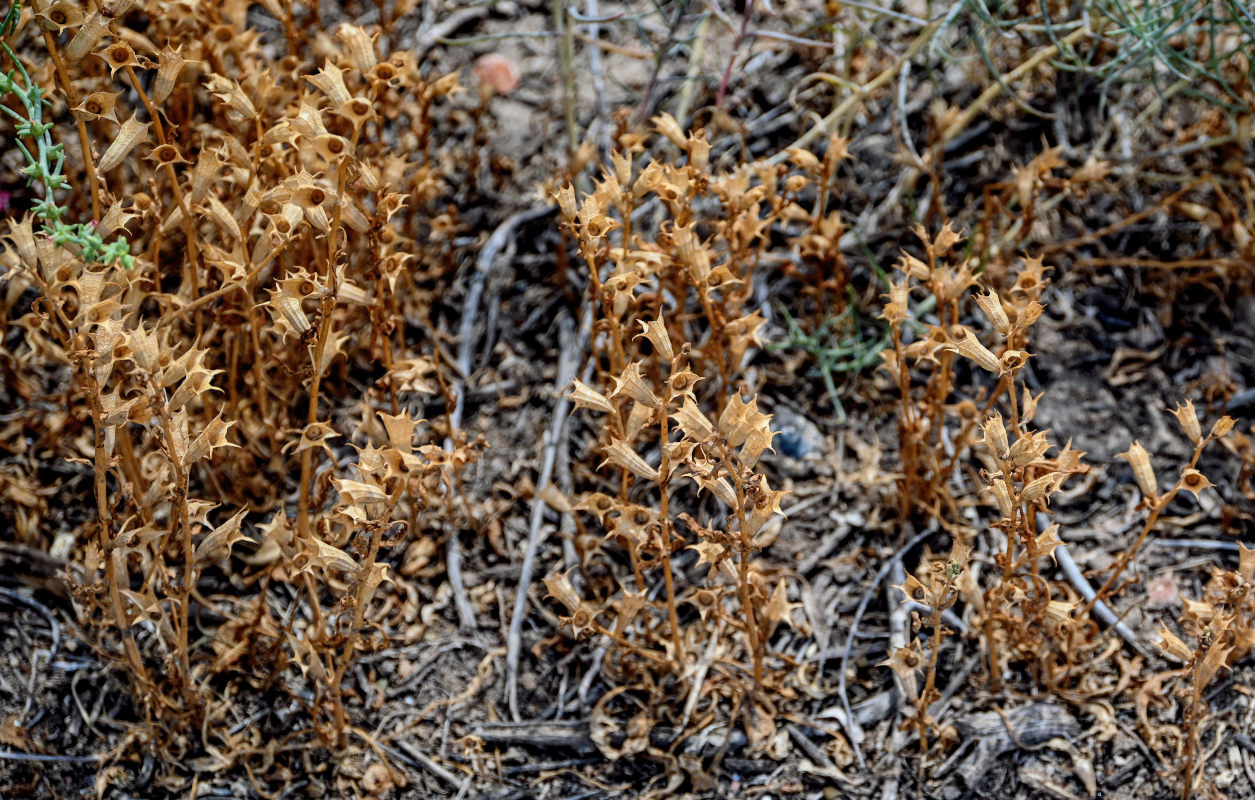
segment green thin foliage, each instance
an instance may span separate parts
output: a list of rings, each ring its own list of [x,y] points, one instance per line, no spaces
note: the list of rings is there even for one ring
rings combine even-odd
[[[65,160],[63,145],[54,142],[51,132],[54,124],[43,120],[43,109],[50,104],[44,96],[43,89],[33,80],[7,40],[19,27],[21,12],[20,0],[15,0],[0,24],[0,48],[13,66],[7,73],[0,75],[0,98],[12,95],[20,101],[21,109],[16,110],[0,102],[0,110],[14,121],[13,145],[20,150],[27,164],[21,171],[26,177],[28,187],[41,189],[42,197],[30,210],[43,225],[43,231],[57,246],[73,246],[82,260],[89,262],[119,263],[131,269],[132,263],[128,242],[118,237],[107,243],[98,233],[96,221],[85,223],[70,223],[65,220],[67,209],[56,200],[56,192],[72,188],[62,172]]]
[[[1043,2],[1038,13],[1025,17],[1019,4],[1003,1],[992,5],[985,0],[961,0],[985,29],[973,38],[983,60],[994,74],[998,74],[988,49],[990,33],[1044,34],[1062,53],[1051,62],[1056,69],[1073,72],[1100,82],[1105,103],[1118,84],[1148,84],[1162,95],[1171,90],[1206,101],[1238,116],[1255,110],[1252,89],[1255,84],[1255,13],[1247,0],[1089,0],[1069,6],[1065,15]],[[1088,23],[1098,41],[1110,46],[1069,46],[1061,41],[1066,34]]]

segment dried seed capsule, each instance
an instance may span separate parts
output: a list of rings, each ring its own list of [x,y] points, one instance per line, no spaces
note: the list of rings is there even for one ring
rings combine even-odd
[[[659,408],[662,404],[661,400],[656,396],[642,377],[640,362],[633,361],[627,365],[618,377],[611,377],[616,386],[609,396],[613,397],[625,394],[637,401],[651,408]]]
[[[303,334],[311,329],[311,324],[304,312],[298,299],[290,295],[280,295],[271,301],[286,322],[299,334]]]
[[[1001,476],[996,476],[990,487],[1000,512],[1004,518],[1011,518],[1014,513],[1014,504],[1011,495],[1005,482]]]
[[[1188,399],[1184,405],[1180,405],[1171,412],[1176,418],[1182,429],[1190,440],[1196,444],[1202,440],[1201,426],[1192,402]]]
[[[350,142],[343,137],[332,134],[325,134],[315,139],[315,149],[326,162],[334,162],[350,153]]]
[[[314,75],[304,78],[325,94],[334,106],[340,106],[349,101],[352,97],[344,82],[341,70],[333,64],[330,60],[326,60],[321,70]]]
[[[649,322],[642,320],[638,321],[644,330],[634,338],[645,337],[650,341],[654,348],[667,362],[671,362],[675,356],[670,336],[666,329],[664,322],[660,318]]]
[[[76,61],[84,57],[95,45],[107,30],[109,20],[103,16],[101,12],[97,10],[90,13],[65,50],[65,58],[70,61]]]
[[[1183,471],[1180,481],[1182,488],[1190,492],[1197,498],[1202,491],[1212,485],[1205,475],[1195,469],[1187,469]]]
[[[1149,454],[1140,443],[1135,441],[1126,452],[1119,454],[1119,457],[1123,458],[1129,462],[1133,470],[1135,478],[1146,499],[1155,500],[1158,496],[1158,487],[1157,482],[1150,459]]]
[[[1011,330],[1011,323],[1003,307],[1000,297],[991,290],[985,293],[976,295],[977,303],[996,330],[1004,336]]]
[[[106,211],[97,227],[97,233],[103,238],[107,238],[116,231],[128,224],[130,220],[134,219],[137,215],[123,210],[121,203],[115,201]]]
[[[360,234],[366,234],[370,228],[370,221],[355,202],[346,202],[339,205],[341,216],[341,222],[350,229]]]
[[[198,202],[205,196],[213,182],[222,163],[217,151],[202,150],[193,171],[190,195],[191,202]],[[251,184],[248,191],[256,191]]]
[[[1051,447],[1047,440],[1047,432],[1036,432],[1023,434],[1011,447],[1008,455],[1011,465],[1015,468],[1022,468],[1027,466],[1043,456]]]
[[[363,98],[354,97],[338,108],[337,113],[342,117],[349,120],[355,130],[359,130],[368,121],[375,118],[375,111],[370,102]]]
[[[82,23],[84,18],[82,11],[69,2],[57,2],[41,12],[36,13],[36,19],[43,29],[58,35],[67,27],[73,27]]]
[[[706,173],[709,165],[709,158],[710,144],[701,130],[694,135],[689,135],[688,142],[689,165],[701,173]]]
[[[131,117],[122,124],[118,134],[102,156],[97,166],[98,172],[107,172],[117,167],[136,146],[147,139],[148,124],[139,122],[135,117]]]
[[[961,355],[973,361],[983,368],[994,373],[1001,373],[1001,361],[980,342],[971,330],[961,325],[954,325],[949,328],[951,343],[948,348],[956,351]]]
[[[160,53],[157,73],[154,80],[151,98],[155,104],[162,104],[170,95],[186,62],[181,53],[182,46],[176,50],[167,45]]]
[[[256,109],[252,102],[238,84],[229,78],[216,74],[211,74],[206,82],[206,86],[214,97],[245,118],[251,119],[257,116]]]
[[[1226,436],[1233,428],[1235,422],[1231,417],[1225,416],[1215,422],[1212,427],[1209,434],[1209,439],[1217,439]]]
[[[574,404],[576,408],[586,408],[604,413],[613,413],[613,407],[605,396],[589,387],[577,379],[573,381],[571,392],[567,396]]]
[[[223,231],[229,234],[231,238],[237,241],[241,241],[241,231],[236,221],[222,202],[214,194],[208,194],[202,210],[209,219]]]
[[[1033,354],[1020,350],[1006,350],[1003,354],[1000,360],[1000,368],[1001,374],[1011,374],[1022,368]]]
[[[145,158],[160,166],[172,165],[178,163],[191,163],[186,160],[175,146],[167,143],[154,148],[149,153]]]
[[[643,479],[654,481],[658,481],[660,477],[658,470],[647,463],[623,440],[616,440],[606,447],[604,451],[607,457],[600,467],[610,464],[617,466]]]
[[[1025,486],[1021,493],[1021,498],[1026,502],[1031,504],[1043,500],[1047,500],[1059,487],[1066,475],[1062,473],[1052,473],[1033,480]]]
[[[378,62],[374,44],[374,38],[361,28],[350,24],[341,24],[336,33],[336,38],[340,40],[344,47],[344,53],[348,60],[362,76],[367,76]]]
[[[573,185],[569,183],[557,190],[556,196],[560,212],[568,222],[575,220],[577,213],[577,207]]]
[[[74,110],[78,117],[86,121],[93,121],[102,118],[117,122],[115,110],[118,93],[114,92],[98,91],[86,96]]]
[[[1054,625],[1062,625],[1068,622],[1072,621],[1072,614],[1076,608],[1076,604],[1063,601],[1049,601],[1045,613],[1046,620]]]
[[[1001,460],[1009,458],[1009,443],[1004,421],[1000,413],[995,412],[992,416],[987,419],[983,425],[984,443],[992,452],[995,457]]]
[[[139,65],[135,52],[128,43],[119,41],[111,45],[101,54],[110,68],[111,75],[115,74],[117,70],[129,67],[133,68]]]
[[[328,133],[321,111],[314,107],[303,103],[295,117],[290,119],[290,123],[297,133],[311,140]]]
[[[370,71],[369,77],[372,81],[385,84],[393,88],[399,87],[402,79],[399,71],[395,65],[389,62],[378,62]]]
[[[30,216],[24,216],[20,221],[10,219],[10,238],[16,249],[23,265],[28,269],[33,269],[39,264],[39,257]]]
[[[662,135],[678,148],[684,148],[686,144],[686,135],[676,119],[669,113],[665,112],[654,117],[651,121],[654,126],[654,130]]]

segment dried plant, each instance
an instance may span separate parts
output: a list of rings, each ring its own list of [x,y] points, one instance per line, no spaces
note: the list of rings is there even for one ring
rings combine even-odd
[[[847,664],[862,614],[890,581],[890,646],[869,645],[904,694],[900,743],[919,746],[916,777],[953,742],[945,651],[971,656],[981,702],[1048,694],[1087,714],[1119,697],[1185,798],[1211,790],[1205,765],[1220,740],[1208,688],[1255,649],[1255,555],[1242,545],[1237,570],[1218,568],[1159,644],[1166,666],[1120,622],[1143,555],[1175,503],[1211,490],[1215,441],[1241,462],[1234,487],[1253,498],[1251,441],[1218,406],[1238,394],[1233,385],[1208,388],[1201,401],[1171,411],[1191,447],[1166,491],[1140,441],[1121,454],[1140,492],[1135,528],[1107,565],[1068,571],[1067,526],[1050,519],[1051,504],[1093,472],[1066,432],[1042,430],[1032,369],[1051,267],[1181,266],[1168,284],[1241,284],[1253,253],[1251,176],[1239,157],[1099,229],[1059,238],[1059,215],[1127,167],[1097,155],[1071,170],[1062,144],[981,185],[959,217],[977,228],[966,240],[943,208],[959,135],[1005,91],[1021,92],[1095,43],[1132,42],[1125,55],[1092,63],[1107,85],[1162,63],[1207,82],[1234,110],[1250,106],[1248,21],[1229,0],[1216,15],[1174,8],[1148,31],[1096,29],[1074,17],[1056,37],[1047,7],[1035,17],[960,5],[934,20],[856,4],[793,36],[769,4],[743,3],[736,20],[716,3],[660,5],[621,17],[552,6],[555,36],[569,164],[546,190],[562,221],[528,256],[565,270],[574,249],[588,286],[552,301],[584,304],[587,369],[567,390],[580,449],[565,495],[539,479],[529,548],[537,546],[544,501],[564,515],[563,556],[528,550],[511,620],[492,566],[464,584],[457,536],[513,557],[512,520],[486,517],[478,488],[498,477],[472,473],[489,443],[463,429],[476,303],[466,301],[457,361],[445,353],[463,268],[475,258],[474,299],[499,236],[477,237],[510,173],[487,145],[496,94],[519,88],[516,64],[496,53],[475,61],[476,98],[428,54],[436,5],[403,0],[333,8],[278,0],[195,3],[184,0],[29,1],[0,19],[0,119],[13,133],[5,165],[22,212],[5,217],[0,389],[16,403],[3,413],[0,485],[6,543],[55,554],[79,635],[130,684],[128,726],[104,760],[95,791],[108,793],[115,761],[155,756],[157,788],[186,794],[190,776],[243,772],[259,797],[291,793],[299,774],[310,794],[381,796],[404,785],[395,744],[455,698],[374,718],[410,661],[379,667],[385,652],[450,642],[456,625],[487,653],[458,703],[477,695],[526,623],[532,561],[549,564],[538,658],[591,666],[580,694],[593,743],[612,761],[639,755],[660,763],[670,791],[704,789],[741,732],[749,754],[779,758],[794,741],[824,778],[846,782],[862,733],[848,695],[876,685]],[[691,58],[675,111],[637,130],[626,109],[581,145],[576,44],[654,64],[637,109],[661,104],[665,58],[681,42]],[[788,564],[773,550],[798,473],[811,467],[837,477],[822,502],[867,489],[865,540]],[[966,9],[996,82],[963,107],[932,104],[932,148],[916,152],[909,124],[922,108],[907,79]],[[759,354],[792,349],[822,382],[834,414],[813,428],[836,442],[830,465],[770,457],[782,398]],[[881,114],[879,91],[896,80],[905,166],[885,204],[849,220],[865,191],[845,137],[860,108]],[[773,117],[741,124],[731,67],[770,41],[846,58],[799,57],[812,71]],[[1205,234],[1194,260],[1072,257],[1158,214]],[[848,255],[925,177],[933,191],[893,277]],[[898,548],[848,620],[820,607],[809,581],[863,560],[882,544]],[[749,129],[801,119],[826,87],[845,94],[789,147],[755,161]],[[1213,113],[1179,134],[1184,154],[1242,146],[1251,126]],[[710,28],[727,41],[710,81],[709,129],[688,130]],[[460,730],[458,770],[485,774],[482,731]],[[892,407],[897,449],[881,450],[875,380]],[[492,607],[511,632],[507,650],[492,648],[477,612]],[[1144,47],[1172,41],[1162,24],[1216,22],[1152,58]],[[830,634],[844,626],[848,644],[836,685],[827,682]],[[715,730],[725,739],[713,758],[684,751],[694,734]],[[584,174],[600,137],[614,144],[595,183]],[[889,58],[869,45],[887,32],[914,40]],[[423,17],[418,50],[404,49],[406,15]],[[830,735],[835,767],[796,726]],[[464,795],[463,773],[415,760]],[[816,700],[835,713],[848,737],[815,721]],[[504,509],[532,487],[498,481]],[[1236,504],[1221,511],[1234,530],[1252,518]],[[467,4],[448,16],[460,25],[491,4]],[[883,281],[888,295],[875,322],[866,308]],[[1102,19],[1124,19],[1101,2],[1087,3]]]
[[[600,388],[576,382],[570,396],[576,406],[599,414],[598,442],[607,488],[575,498],[571,508],[594,516],[605,535],[589,534],[580,544],[581,593],[572,574],[552,574],[546,581],[551,593],[567,610],[567,631],[609,640],[604,670],[617,683],[642,695],[649,726],[663,720],[682,728],[694,719],[746,717],[746,728],[758,747],[771,737],[774,701],[787,694],[788,672],[770,650],[771,636],[782,625],[796,625],[787,579],[764,570],[756,556],[778,536],[783,493],[772,489],[757,462],[772,441],[769,419],[739,383],[742,367],[764,321],[758,312],[746,313],[752,274],[763,254],[772,224],[797,219],[805,222],[796,238],[813,246],[832,218],[803,211],[794,198],[820,171],[818,159],[798,159],[805,173],[790,177],[768,168],[747,165],[722,174],[709,169],[704,134],[683,135],[673,119],[665,115],[655,120],[656,129],[688,156],[682,167],[653,161],[636,171],[630,151],[613,155],[614,169],[582,200],[569,187],[558,192],[558,202],[589,271],[596,316],[594,346]],[[637,209],[660,203],[663,221],[646,229],[637,222]],[[696,551],[698,564],[684,570],[684,550]],[[643,749],[648,738],[634,738]]]
[[[343,746],[350,735],[372,742],[355,724],[344,686],[359,655],[388,646],[393,618],[414,617],[380,589],[416,574],[432,551],[433,529],[458,516],[459,472],[478,457],[481,444],[421,422],[422,395],[438,391],[437,364],[403,336],[402,315],[428,315],[424,289],[445,274],[455,221],[439,202],[446,180],[433,166],[432,108],[459,88],[455,74],[424,81],[408,53],[379,54],[369,32],[346,23],[320,45],[317,68],[297,56],[277,60],[245,25],[246,4],[186,15],[120,0],[79,15],[35,5],[47,52],[40,74],[30,75],[5,45],[18,71],[3,87],[20,95],[26,113],[18,133],[36,142],[30,177],[45,193],[33,216],[11,221],[5,262],[10,291],[37,290],[36,310],[19,320],[29,348],[18,361],[60,360],[76,370],[61,402],[88,411],[86,425],[66,416],[52,423],[92,469],[96,511],[69,541],[72,589],[79,621],[102,653],[121,659],[131,679],[136,707],[148,724],[137,741],[163,756],[164,769],[189,759],[197,770],[221,769],[264,747],[255,729],[236,736],[227,713],[234,686],[281,687],[308,715],[290,736],[302,746]],[[84,145],[64,154],[43,118],[40,82],[55,73]],[[373,384],[364,395],[345,391],[346,377]],[[148,22],[143,36],[127,25],[141,9]],[[21,533],[37,544],[37,520],[30,519]],[[95,221],[71,227],[62,220],[90,215]],[[395,155],[397,138],[416,156]],[[67,205],[53,197],[71,187]]]

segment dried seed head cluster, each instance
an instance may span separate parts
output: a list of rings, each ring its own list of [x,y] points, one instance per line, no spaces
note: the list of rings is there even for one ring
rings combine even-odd
[[[1072,476],[1088,473],[1080,452],[1054,443],[1047,432],[1033,428],[1039,397],[1020,387],[1019,374],[1033,354],[1027,351],[1029,329],[1041,317],[1045,267],[1039,259],[1028,258],[1019,272],[1004,276],[1007,290],[992,284],[972,297],[992,331],[988,338],[961,323],[969,290],[978,282],[969,266],[952,267],[944,260],[959,240],[947,225],[934,239],[920,231],[927,260],[905,253],[882,316],[892,328],[893,349],[884,352],[884,366],[899,392],[900,510],[904,517],[941,523],[954,538],[954,552],[948,560],[932,560],[919,576],[909,576],[900,591],[919,609],[914,626],[931,630],[931,647],[914,638],[883,661],[916,705],[911,724],[919,730],[921,751],[927,753],[938,656],[944,640],[956,632],[941,619],[953,608],[980,638],[992,688],[1027,672],[1040,685],[1076,702],[1113,693],[1128,683],[1129,665],[1116,655],[1120,644],[1101,637],[1098,622],[1112,623],[1094,609],[1116,594],[1118,583],[1170,502],[1184,490],[1197,496],[1212,485],[1197,466],[1205,446],[1228,435],[1234,420],[1222,417],[1206,433],[1190,401],[1171,411],[1194,451],[1171,488],[1160,484],[1147,449],[1136,441],[1121,456],[1130,466],[1147,515],[1139,535],[1124,547],[1095,592],[1079,574],[1067,580],[1053,569],[1062,544],[1059,525],[1044,521],[1052,498]],[[1157,694],[1166,681],[1192,676],[1192,687],[1204,687],[1235,653],[1250,651],[1250,633],[1235,605],[1247,602],[1241,573],[1215,577],[1206,603],[1187,603],[1186,621],[1201,642],[1222,641],[1221,648],[1194,650],[1165,630],[1164,649],[1190,667],[1168,673],[1154,685]],[[992,516],[985,537],[958,510],[969,500],[954,493],[953,473],[968,447],[978,464],[979,491]],[[1185,725],[1186,735],[1175,740],[1175,758],[1194,764],[1198,728]],[[985,560],[995,568],[983,573],[970,548],[984,539],[995,549]],[[924,289],[927,305],[911,302],[916,287]],[[920,325],[918,310],[932,306],[934,316]],[[909,363],[928,374],[921,382]],[[1192,719],[1200,719],[1196,692]]]
[[[409,52],[381,53],[372,32],[349,24],[307,42],[293,27],[292,55],[279,59],[248,24],[248,3],[208,6],[120,0],[82,9],[62,2],[36,11],[51,39],[49,57],[71,79],[66,100],[89,152],[64,149],[76,190],[61,213],[89,220],[98,238],[117,236],[131,255],[121,258],[39,232],[30,217],[8,221],[5,312],[28,291],[40,299],[17,321],[26,339],[11,361],[24,382],[57,362],[73,367],[75,379],[63,382],[63,406],[88,409],[82,419],[58,414],[40,425],[92,473],[96,506],[65,541],[79,621],[130,672],[140,716],[155,726],[134,741],[152,743],[165,769],[197,754],[213,753],[215,769],[264,746],[255,727],[237,736],[225,708],[239,685],[284,688],[309,716],[298,737],[312,746],[344,743],[354,697],[343,694],[344,680],[361,653],[388,645],[387,630],[416,642],[431,619],[419,620],[416,583],[447,524],[467,525],[458,475],[481,451],[454,429],[438,433],[419,419],[424,395],[439,390],[430,342],[417,341],[402,320],[428,317],[431,297],[456,265],[450,233],[460,224],[446,203],[451,179],[467,158],[435,143],[431,132],[443,103],[459,89],[456,74],[424,79]],[[49,504],[34,497],[21,511],[18,540],[40,547]]]
[[[579,497],[573,508],[592,517],[603,534],[581,539],[580,563],[547,579],[550,594],[566,609],[565,628],[574,636],[600,636],[608,647],[604,671],[648,707],[647,722],[686,725],[692,719],[728,715],[743,704],[757,709],[756,745],[764,746],[774,725],[769,708],[791,679],[770,644],[779,629],[805,625],[790,599],[791,581],[766,571],[755,557],[779,535],[783,492],[772,488],[757,462],[773,441],[769,418],[739,386],[743,363],[765,319],[745,309],[751,273],[767,245],[770,226],[801,211],[789,194],[800,189],[787,173],[750,165],[718,175],[708,165],[709,147],[702,133],[683,134],[672,118],[656,118],[655,128],[688,156],[682,165],[653,161],[637,168],[633,149],[613,155],[613,164],[594,191],[580,199],[570,187],[557,191],[558,204],[592,277],[598,378],[595,386],[576,381],[569,395],[576,407],[592,413],[607,489]],[[651,201],[662,203],[667,219],[646,231],[637,225],[635,209]]]

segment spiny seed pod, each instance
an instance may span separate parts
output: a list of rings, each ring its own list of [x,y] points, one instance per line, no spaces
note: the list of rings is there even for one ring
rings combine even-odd
[[[1025,365],[1032,354],[1021,350],[1009,350],[1004,352],[1000,359],[1000,371],[1002,375],[1013,374]]]
[[[1128,461],[1133,470],[1135,478],[1144,496],[1152,501],[1158,497],[1158,485],[1150,459],[1149,454],[1139,442],[1135,441],[1126,452],[1122,453],[1118,456]]]
[[[136,146],[147,140],[148,123],[141,123],[133,116],[123,122],[117,135],[101,157],[97,167],[98,172],[107,172],[117,167]]]
[[[175,164],[182,164],[191,163],[186,160],[175,146],[167,143],[154,148],[149,153],[145,159],[151,161],[158,166],[167,166]]]
[[[1021,497],[1024,502],[1032,504],[1047,500],[1059,487],[1066,475],[1062,473],[1052,473],[1036,479],[1027,484],[1021,492]]]
[[[572,382],[572,389],[567,396],[574,404],[577,409],[585,408],[604,413],[613,413],[613,407],[605,396],[589,387],[577,379]]]
[[[115,110],[118,94],[114,92],[98,91],[85,96],[77,107],[73,109],[78,118],[88,121],[94,121],[102,118],[117,122]]]
[[[155,104],[161,104],[170,96],[186,62],[181,53],[182,45],[177,49],[173,49],[167,44],[160,53],[157,73],[153,83],[151,98]]]
[[[994,291],[990,290],[985,293],[976,295],[976,302],[997,331],[1004,336],[1011,331],[1011,323],[1003,307],[1000,297]]]
[[[599,467],[603,467],[607,464],[612,464],[643,479],[657,482],[660,477],[658,470],[647,463],[623,440],[616,440],[605,448],[606,459]]]
[[[678,121],[669,113],[664,112],[652,118],[653,127],[655,131],[661,134],[677,147],[683,149],[686,145],[686,136]]]
[[[65,58],[69,61],[76,61],[84,57],[96,44],[106,31],[110,20],[103,16],[99,9],[90,13],[65,50]]]
[[[1002,476],[995,476],[992,483],[990,484],[990,488],[1003,518],[1010,519],[1014,513],[1014,504],[1009,490]]]
[[[660,354],[665,361],[671,362],[675,356],[670,336],[662,319],[661,318],[648,322],[640,319],[639,323],[644,330],[634,338],[646,337],[654,347],[655,351]]]
[[[1174,415],[1186,436],[1195,444],[1199,443],[1202,439],[1201,426],[1195,409],[1191,400],[1187,400],[1185,404],[1179,406],[1170,412]]]
[[[640,403],[652,408],[659,408],[662,404],[660,399],[656,396],[642,377],[640,362],[633,361],[627,365],[618,377],[612,377],[615,387],[609,397],[614,397],[625,394]]]
[[[368,75],[378,62],[374,44],[374,38],[361,28],[347,23],[341,25],[336,32],[336,37],[344,45],[344,53],[348,60],[362,76]]]
[[[251,119],[257,116],[256,109],[252,102],[238,84],[229,78],[218,74],[210,74],[205,85],[215,98],[227,105],[230,109],[247,119]]]
[[[986,420],[982,428],[984,436],[984,442],[995,457],[1001,460],[1009,457],[1009,444],[1005,424],[1000,413],[996,412]]]
[[[1190,492],[1197,498],[1202,491],[1212,485],[1205,475],[1195,469],[1187,469],[1183,471],[1180,481],[1182,488]]]
[[[41,12],[37,12],[35,16],[41,28],[58,35],[66,28],[80,25],[84,18],[83,12],[71,3],[65,2],[56,2]]]
[[[1034,462],[1042,456],[1052,447],[1047,440],[1047,432],[1039,432],[1027,433],[1019,438],[1010,448],[1008,455],[1011,465],[1016,468],[1022,468]]]
[[[329,60],[326,60],[319,73],[304,78],[324,93],[334,106],[340,106],[349,101],[352,96],[344,83],[342,71]]]
[[[964,325],[954,325],[949,328],[951,342],[946,348],[957,351],[961,355],[973,361],[989,372],[1000,373],[1002,368],[1000,360],[979,341],[974,333]]]
[[[112,76],[120,69],[139,67],[139,62],[133,49],[128,43],[120,41],[108,46],[101,55],[109,67]]]

